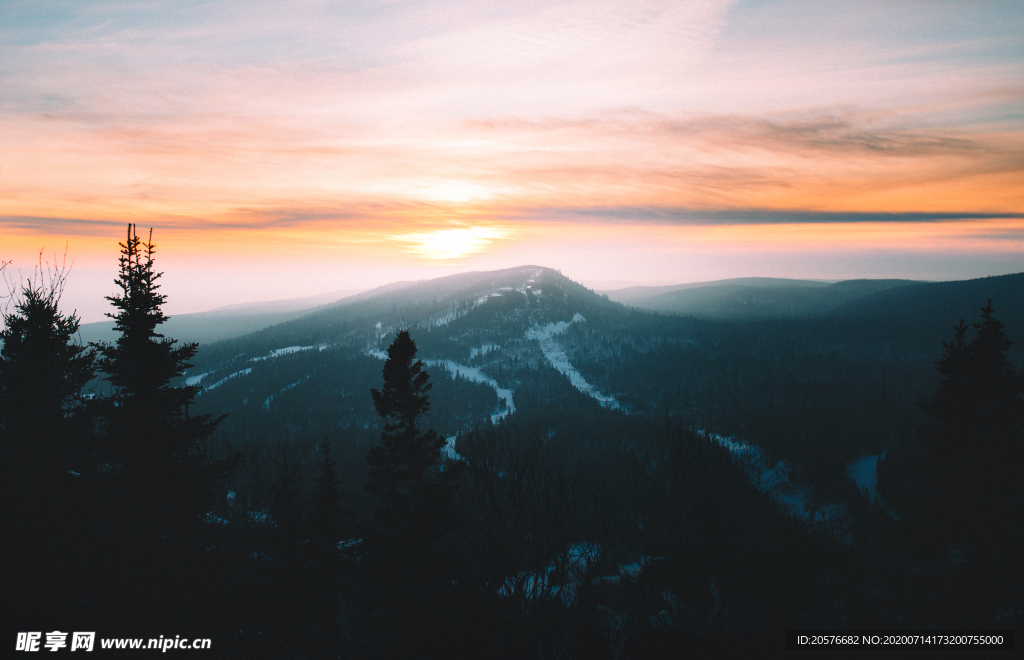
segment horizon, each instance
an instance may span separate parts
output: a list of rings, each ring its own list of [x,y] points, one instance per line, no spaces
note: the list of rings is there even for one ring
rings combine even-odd
[[[163,273],[160,284],[163,293],[169,296],[164,308],[168,316],[228,312],[233,309],[243,310],[274,305],[285,305],[279,311],[296,311],[339,302],[349,297],[398,284],[415,284],[462,274],[508,270],[533,266],[553,270],[598,293],[611,292],[632,288],[647,287],[651,288],[714,283],[728,280],[761,278],[830,283],[861,279],[904,279],[919,282],[959,281],[1024,273],[1024,263],[1018,271],[970,273],[952,277],[909,277],[898,275],[834,277],[795,277],[783,275],[741,274],[709,279],[694,279],[682,281],[656,280],[605,280],[593,278],[577,278],[557,267],[527,262],[516,265],[491,268],[454,268],[439,272],[435,269],[405,272],[424,273],[423,277],[386,279],[369,285],[340,288],[323,285],[324,290],[303,292],[299,295],[243,298],[218,298],[214,295],[194,295],[196,274],[167,272],[160,264],[164,261],[158,256],[155,261],[158,271]],[[85,282],[76,279],[76,269],[66,263],[68,275],[59,306],[65,314],[75,313],[83,325],[110,321],[106,314],[115,310],[104,297],[115,293],[114,279],[117,269],[91,269]],[[7,280],[7,296],[11,293],[15,281],[23,282],[29,278],[37,279],[38,264],[30,271],[19,269],[15,263],[9,263],[6,271],[0,271]],[[59,263],[61,255],[53,255],[43,263],[43,269],[51,268],[55,257]]]
[[[517,267],[488,270],[462,271],[425,279],[396,281],[365,289],[341,290],[303,297],[279,299],[262,299],[188,312],[177,312],[173,316],[201,314],[227,313],[235,311],[239,314],[245,314],[312,311],[319,307],[341,303],[350,298],[373,292],[379,289],[387,289],[400,284],[410,287],[446,277],[477,273],[499,272],[529,268],[545,268],[559,273],[559,269],[533,264],[523,264]],[[566,275],[568,279],[586,287],[596,294],[612,294],[636,288],[671,288],[705,284],[714,285],[735,280],[766,279],[800,282],[812,281],[827,284],[834,284],[846,281],[896,279],[905,278],[853,278],[834,280],[807,278],[765,278],[757,276],[730,278],[705,281],[666,283],[651,285],[632,285],[602,288],[578,281]],[[943,280],[907,280],[908,282],[925,284],[960,281],[1024,274],[1023,270],[1019,273],[1009,273],[970,278]],[[79,318],[82,325],[114,322],[107,318],[86,321]],[[618,304],[631,305],[629,303],[612,300]]]
[[[467,272],[541,263],[585,285],[657,286],[736,278],[957,280],[1024,272],[1024,86],[1024,14],[1012,3],[820,3],[803,0],[748,1],[495,3],[484,0],[441,3],[430,0],[365,5],[304,0],[252,3],[221,1],[139,5],[24,3],[2,9],[0,91],[6,126],[0,134],[0,252],[9,277],[28,277],[39,260],[73,263],[62,305],[86,322],[104,321],[126,224],[152,232],[169,316],[234,305],[301,298]]]

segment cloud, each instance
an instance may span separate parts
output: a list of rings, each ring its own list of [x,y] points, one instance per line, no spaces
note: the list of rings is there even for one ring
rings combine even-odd
[[[799,2],[524,2],[511,5],[471,0],[452,3],[193,2],[122,6],[109,2],[77,3],[64,14],[34,3],[21,3],[0,31],[5,44],[0,64],[0,188],[10,222],[49,231],[49,218],[68,218],[68,231],[92,231],[93,222],[149,218],[184,231],[212,227],[250,231],[329,227],[390,235],[489,225],[515,216],[544,221],[583,217],[595,222],[756,222],[800,218],[890,218],[884,222],[912,222],[945,214],[1011,214],[1024,210],[1024,125],[1017,109],[1021,97],[1018,19],[995,7],[947,6],[932,12],[877,3],[841,6]]]
[[[754,149],[802,154],[819,154],[823,152],[833,156],[839,154],[910,157],[945,155],[974,155],[991,149],[976,139],[972,139],[961,132],[939,129],[911,129],[885,126],[870,116],[853,112],[841,112],[832,114],[823,113],[805,116],[752,118],[748,117],[711,117],[682,122],[666,122],[665,131],[689,136],[700,135],[711,136],[709,143],[729,149]]]
[[[540,218],[578,222],[587,220],[620,223],[633,223],[663,225],[689,225],[693,226],[720,225],[822,224],[883,223],[934,223],[956,221],[991,220],[1024,220],[1024,213],[910,212],[893,213],[879,212],[833,212],[823,211],[760,209],[703,209],[630,207],[592,207],[588,208],[548,208],[524,209],[517,216],[521,218]],[[1024,221],[1020,224],[1024,232]]]
[[[675,116],[638,110],[626,110],[580,119],[547,118],[536,120],[509,118],[465,122],[470,132],[521,135],[536,134],[549,143],[554,138],[597,140],[612,142],[681,144],[702,150],[759,151],[805,155],[837,155],[918,157],[931,156],[1020,155],[1016,146],[992,140],[987,133],[962,127],[936,126],[917,128],[907,125],[911,118],[894,111],[886,113],[853,108],[819,108],[801,112],[737,115],[718,115],[712,114]]]
[[[6,231],[18,230],[45,233],[60,233],[76,235],[104,235],[114,228],[123,228],[123,223],[108,220],[61,217],[0,215],[0,226]]]

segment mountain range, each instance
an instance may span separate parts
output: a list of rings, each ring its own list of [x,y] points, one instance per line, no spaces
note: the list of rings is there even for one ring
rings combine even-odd
[[[326,434],[347,452],[352,479],[358,480],[365,451],[375,443],[381,428],[368,391],[380,385],[384,353],[398,330],[409,329],[432,378],[430,426],[451,439],[476,427],[494,424],[541,428],[568,456],[589,445],[627,442],[637,434],[655,433],[666,417],[761,446],[769,461],[787,460],[796,478],[812,485],[822,498],[836,497],[848,463],[911,435],[919,414],[915,405],[935,387],[934,362],[959,319],[976,320],[978,310],[990,297],[1011,337],[1020,339],[1024,324],[1024,274],[942,283],[866,279],[832,283],[757,279],[714,283],[674,290],[599,294],[546,267],[526,266],[391,285],[324,305],[244,335],[203,345],[186,380],[202,387],[196,411],[227,416],[219,432],[233,442],[279,441],[313,448]],[[685,294],[693,307],[720,313],[678,315],[643,306]]]
[[[636,287],[607,293],[610,299],[642,309],[667,313],[729,319],[792,318],[822,314],[835,310],[845,304],[873,293],[913,284],[911,280],[851,280],[832,283],[807,280],[795,280],[768,278],[742,278],[667,287]]]

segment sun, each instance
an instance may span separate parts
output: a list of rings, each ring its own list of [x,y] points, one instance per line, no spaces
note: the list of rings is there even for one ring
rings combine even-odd
[[[498,227],[471,227],[467,228],[444,229],[425,232],[396,235],[394,239],[407,243],[410,252],[432,260],[448,260],[457,259],[483,250],[495,241],[505,238],[510,234],[509,230]]]

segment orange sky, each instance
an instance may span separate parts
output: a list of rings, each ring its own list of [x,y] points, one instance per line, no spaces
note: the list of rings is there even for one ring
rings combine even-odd
[[[0,257],[25,275],[44,252],[64,252],[75,264],[65,300],[88,321],[101,319],[126,222],[154,228],[170,313],[181,313],[252,300],[305,296],[469,270],[533,264],[551,266],[595,288],[745,276],[962,278],[1024,271],[1024,12],[1014,3],[673,2],[410,2],[374,5],[295,0],[255,3],[157,2],[140,5],[24,3],[10,8],[0,30]]]

